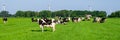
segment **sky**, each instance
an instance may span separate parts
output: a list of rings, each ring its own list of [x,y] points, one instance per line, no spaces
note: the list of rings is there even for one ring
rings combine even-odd
[[[63,9],[70,10],[87,10],[91,9],[92,11],[95,10],[105,11],[109,14],[112,12],[120,10],[120,0],[0,0],[0,11],[4,10],[3,9],[2,5],[5,4],[6,5],[5,9],[6,8],[5,10],[9,11],[10,14],[14,14],[17,12],[15,11],[22,10],[27,11],[28,10],[35,11],[48,10],[48,4],[50,4],[50,8],[52,8],[50,10],[54,11],[61,10],[65,10]]]

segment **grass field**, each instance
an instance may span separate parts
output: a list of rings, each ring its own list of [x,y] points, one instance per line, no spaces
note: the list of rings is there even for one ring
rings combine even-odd
[[[68,25],[58,24],[56,26],[56,31],[54,32],[53,33],[51,28],[45,28],[46,31],[45,32],[41,32],[41,29],[40,29],[38,24],[36,23],[31,22],[31,19],[29,18],[9,18],[7,23],[5,24],[3,23],[1,17],[0,19],[0,40],[120,40],[120,18],[112,18],[106,19],[108,20],[104,23],[92,23],[92,21],[83,21],[79,23],[74,23],[70,22],[66,24]]]

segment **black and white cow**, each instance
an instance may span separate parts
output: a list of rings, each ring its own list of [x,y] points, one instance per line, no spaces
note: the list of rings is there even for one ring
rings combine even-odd
[[[63,24],[67,24],[65,23],[70,21],[70,18],[62,18],[64,19],[60,19],[60,23]]]
[[[51,27],[54,33],[55,29],[55,26],[56,24],[54,19],[38,19],[38,24],[39,22],[40,27],[42,30],[43,33],[44,31],[44,27]]]
[[[8,19],[6,18],[8,17],[4,17],[3,20],[4,23],[6,23]]]
[[[80,22],[81,20],[81,18],[73,17],[72,20],[72,22]]]
[[[100,21],[100,23],[104,23],[106,20],[106,18],[102,18]]]
[[[106,19],[107,18],[96,17],[93,19],[93,23],[96,22],[100,23],[104,23]]]
[[[85,21],[85,17],[81,17],[81,20],[84,21]]]
[[[87,21],[90,21],[90,19],[92,16],[93,15],[86,14],[85,16]]]

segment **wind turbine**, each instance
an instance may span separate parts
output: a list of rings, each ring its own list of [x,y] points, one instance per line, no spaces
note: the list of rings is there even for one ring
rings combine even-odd
[[[2,11],[4,11],[4,13],[3,17],[6,17],[5,13],[6,15],[6,6],[4,2],[2,5],[3,10],[2,8]]]
[[[49,10],[51,10],[51,3],[50,5],[51,1],[52,0],[49,0],[48,9]]]
[[[92,11],[92,9],[91,5],[88,5],[88,10],[91,11]]]
[[[92,4],[93,0],[90,0],[90,4],[88,6],[88,10],[91,11],[93,10],[92,7],[93,2]]]
[[[2,5],[3,9],[4,12],[6,10],[6,6],[4,3]]]

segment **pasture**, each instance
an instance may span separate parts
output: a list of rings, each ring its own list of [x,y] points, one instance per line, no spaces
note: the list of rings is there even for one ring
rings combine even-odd
[[[8,18],[8,21],[5,25],[2,21],[2,18],[0,18],[0,40],[119,40],[120,38],[120,18],[108,18],[106,22],[104,23],[92,23],[92,21],[81,21],[83,22],[76,23],[70,22],[66,24],[68,25],[58,24],[56,26],[56,31],[54,32],[53,33],[51,28],[45,28],[45,32],[41,32],[41,30],[39,26],[36,22],[31,22],[31,18]]]

